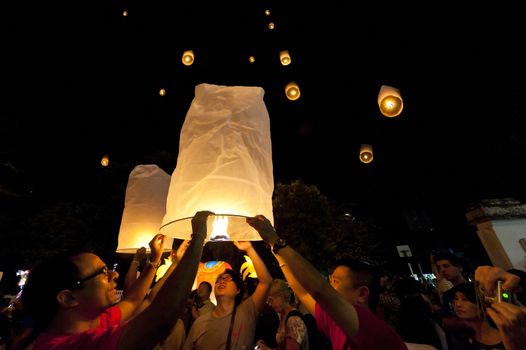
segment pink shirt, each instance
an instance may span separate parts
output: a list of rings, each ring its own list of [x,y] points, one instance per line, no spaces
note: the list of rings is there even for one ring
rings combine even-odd
[[[122,329],[119,325],[121,318],[121,312],[117,305],[109,308],[99,316],[99,326],[84,332],[72,334],[61,334],[45,332],[39,335],[33,348],[35,350],[64,350],[68,349],[85,350],[109,350],[116,349],[117,345]]]
[[[329,338],[334,350],[366,350],[370,349],[395,350],[407,350],[406,346],[399,334],[385,322],[376,316],[370,311],[362,306],[353,304],[357,312],[359,321],[359,326],[358,333],[354,336],[349,338],[350,342],[346,347],[347,338],[345,334],[339,327],[320,306],[316,302],[315,313],[315,317],[318,329]]]

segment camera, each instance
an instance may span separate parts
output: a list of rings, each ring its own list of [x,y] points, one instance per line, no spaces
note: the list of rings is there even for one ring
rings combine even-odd
[[[511,298],[511,294],[507,292],[502,289],[502,281],[499,280],[497,283],[497,287],[495,295],[491,297],[485,296],[484,297],[486,304],[496,303],[509,302],[510,302]]]
[[[513,295],[502,288],[502,281],[498,281],[497,284],[496,292],[493,296],[489,296],[485,295],[485,292],[481,285],[477,282],[475,284],[476,288],[475,292],[476,294],[478,311],[481,318],[485,318],[486,314],[486,310],[491,304],[496,303],[513,303]]]

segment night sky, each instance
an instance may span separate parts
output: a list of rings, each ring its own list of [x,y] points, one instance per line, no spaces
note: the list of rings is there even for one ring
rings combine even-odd
[[[111,166],[129,173],[135,165],[158,161],[170,175],[175,167],[180,129],[198,83],[259,86],[265,89],[265,103],[270,114],[275,182],[285,183],[298,179],[317,187],[330,198],[356,204],[385,221],[403,228],[408,211],[429,217],[433,227],[453,235],[466,229],[464,214],[469,203],[483,199],[513,197],[522,201],[526,200],[524,162],[526,149],[524,22],[515,19],[521,12],[515,8],[453,8],[440,3],[425,5],[376,4],[368,8],[342,1],[317,3],[248,0],[220,2],[140,1],[95,1],[36,4],[2,4],[2,102],[0,106],[2,175],[2,194],[30,194],[42,202],[78,195],[87,196],[109,170],[99,166],[102,155],[108,152]],[[381,117],[376,100],[381,84],[400,88],[405,109],[398,118]],[[359,162],[358,151],[363,142],[374,146],[374,161],[367,165]],[[298,101],[286,100],[284,86],[292,79],[299,84],[302,95]],[[193,66],[182,66],[181,55],[186,49],[193,49],[196,57]],[[293,63],[287,67],[279,65],[279,51],[288,49]],[[113,186],[124,189],[127,177],[121,177]],[[158,96],[159,88],[167,88],[167,96]],[[272,32],[266,27],[271,20],[277,25]],[[254,65],[248,62],[249,54],[257,57]]]

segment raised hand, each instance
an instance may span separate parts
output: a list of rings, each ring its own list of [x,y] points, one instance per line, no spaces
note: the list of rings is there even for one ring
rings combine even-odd
[[[190,240],[184,240],[180,245],[177,250],[176,252],[172,252],[171,259],[172,257],[172,261],[180,261],[182,257],[186,251],[190,243]]]
[[[497,267],[489,266],[479,266],[475,271],[475,280],[479,282],[484,289],[485,293],[489,296],[494,295],[497,284],[499,280],[503,282],[502,287],[505,291],[514,292],[517,288],[521,279],[517,275],[507,272],[501,268]]]
[[[250,241],[233,241],[233,244],[240,250],[246,251],[253,247]]]
[[[526,307],[522,307],[507,303],[493,303],[487,310],[487,312],[497,326],[503,342],[507,350],[516,350],[523,349],[526,344]]]
[[[268,243],[272,243],[279,238],[277,234],[269,220],[265,216],[261,215],[258,215],[254,217],[247,217],[246,222],[258,232],[264,241]]]
[[[142,248],[137,249],[136,253],[134,255],[133,260],[138,262],[140,264],[145,259],[146,255],[146,248],[144,247],[140,247]]]
[[[213,215],[214,213],[210,211],[198,211],[194,216],[191,221],[192,225],[192,235],[196,235],[201,237],[206,240],[207,232],[207,219],[209,215]]]
[[[162,255],[162,250],[165,237],[165,235],[161,234],[156,234],[153,238],[149,243],[149,245],[151,249],[151,255],[150,260],[153,262],[158,262],[160,259]]]

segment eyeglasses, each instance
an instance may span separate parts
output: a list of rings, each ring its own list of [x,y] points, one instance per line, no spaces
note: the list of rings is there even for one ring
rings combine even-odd
[[[216,280],[216,284],[222,281],[225,282],[229,282],[233,280],[233,277],[232,276],[227,274],[228,275],[219,276]]]
[[[89,280],[94,278],[101,274],[104,274],[109,280],[110,274],[113,272],[105,265],[93,273],[89,275],[88,276],[78,280],[74,283],[76,287],[81,286],[81,285]]]

